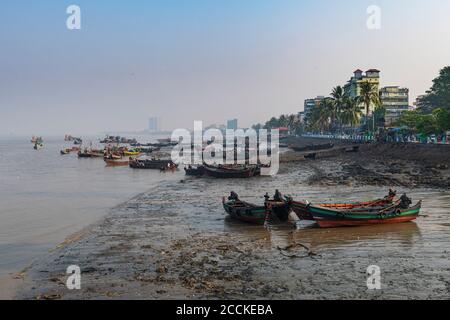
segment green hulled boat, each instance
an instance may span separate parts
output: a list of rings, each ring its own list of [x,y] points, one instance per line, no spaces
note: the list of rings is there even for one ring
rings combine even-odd
[[[245,222],[262,225],[266,223],[283,223],[288,221],[289,217],[290,207],[284,202],[270,201],[266,201],[264,205],[260,206],[239,200],[236,194],[235,196],[230,196],[227,201],[225,196],[223,199],[223,206],[226,212],[233,218]]]
[[[365,208],[346,209],[342,210],[324,207],[317,205],[309,205],[309,212],[320,227],[326,228],[348,226],[357,226],[377,224],[387,224],[411,221],[417,218],[420,212],[422,202],[420,200],[415,206],[410,206],[411,201],[405,203],[404,199],[395,202],[391,205],[387,206],[377,206]]]

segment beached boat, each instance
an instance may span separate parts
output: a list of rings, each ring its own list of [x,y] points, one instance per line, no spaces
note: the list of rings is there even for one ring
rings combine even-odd
[[[214,166],[204,165],[205,174],[212,177],[219,178],[249,178],[260,174],[260,170],[259,166],[254,165],[250,166]]]
[[[189,166],[184,168],[186,176],[203,176],[205,173],[204,166],[199,166],[195,167]]]
[[[422,202],[420,201],[415,205],[411,207],[411,200],[404,195],[400,199],[387,206],[377,206],[366,208],[344,209],[336,209],[313,205],[308,206],[313,218],[320,227],[325,228],[349,226],[358,226],[378,224],[386,224],[406,222],[416,219],[420,212]]]
[[[333,143],[328,143],[324,144],[316,144],[304,146],[302,147],[290,146],[290,148],[297,152],[314,151],[331,149],[335,146],[334,145]]]
[[[224,209],[232,218],[245,222],[262,225],[266,223],[280,223],[287,222],[289,213],[288,209],[284,203],[277,203],[273,202],[270,206],[267,202],[262,206],[260,206],[239,200],[238,196],[232,193],[228,200],[224,196],[222,201]]]
[[[170,166],[174,166],[175,165],[171,160],[151,159],[135,159],[130,161],[129,165],[131,168],[138,169],[157,169],[161,170],[162,168],[166,168]]]
[[[317,206],[332,209],[343,210],[347,210],[362,209],[366,208],[368,209],[376,207],[383,207],[388,206],[392,204],[396,196],[396,192],[392,190],[389,190],[389,195],[381,199],[377,199],[373,200],[360,202],[342,203],[327,203],[317,204]],[[289,204],[292,209],[296,214],[299,219],[304,220],[314,220],[314,219],[310,211],[310,203],[306,201],[296,201],[292,199],[289,199]]]

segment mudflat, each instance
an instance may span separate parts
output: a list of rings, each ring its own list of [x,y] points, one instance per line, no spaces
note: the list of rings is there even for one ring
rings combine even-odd
[[[209,178],[186,178],[180,173],[180,181],[167,181],[113,209],[105,219],[92,227],[81,237],[60,247],[33,264],[17,297],[33,299],[250,299],[450,299],[450,264],[448,249],[450,245],[450,192],[442,185],[429,184],[408,167],[398,174],[391,173],[394,164],[385,165],[368,154],[362,155],[344,154],[322,158],[315,161],[299,161],[282,164],[279,175],[272,177],[260,177],[243,180],[220,180]],[[313,223],[294,221],[294,225],[277,225],[267,228],[235,222],[227,217],[221,205],[221,199],[232,190],[249,202],[262,203],[264,193],[277,189],[298,199],[307,199],[312,202],[367,200],[384,196],[390,186],[401,192],[405,192],[414,200],[423,199],[422,215],[414,222],[389,225],[352,228],[326,229],[315,228]],[[66,269],[69,265],[78,265],[81,269],[81,290],[67,290],[65,283],[67,278]],[[378,265],[381,270],[382,290],[367,290],[367,267],[371,265]],[[445,182],[447,168],[432,170]]]

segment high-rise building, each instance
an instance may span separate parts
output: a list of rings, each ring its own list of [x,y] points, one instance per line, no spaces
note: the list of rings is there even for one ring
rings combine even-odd
[[[158,118],[156,117],[150,117],[148,121],[148,131],[152,132],[156,132],[160,131],[160,122]]]
[[[374,92],[378,92],[379,90],[380,75],[380,71],[376,69],[370,69],[365,72],[359,69],[355,71],[354,70],[354,74],[344,87],[344,91],[347,96],[354,98],[360,96],[361,86],[362,83],[367,82],[372,84]],[[368,110],[372,113],[375,108],[375,105],[373,103]],[[361,102],[361,106],[363,109],[363,105]]]
[[[307,122],[310,117],[312,113],[314,108],[319,106],[320,104],[325,98],[324,96],[317,96],[316,98],[310,99],[306,99],[304,102],[304,108],[303,121],[306,122]]]
[[[389,86],[380,89],[380,98],[382,105],[386,110],[385,119],[385,125],[389,127],[393,125],[399,118],[402,112],[409,110],[409,89],[405,88],[401,88],[398,86]]]
[[[227,129],[236,130],[238,129],[238,120],[236,119],[232,119],[227,121]]]

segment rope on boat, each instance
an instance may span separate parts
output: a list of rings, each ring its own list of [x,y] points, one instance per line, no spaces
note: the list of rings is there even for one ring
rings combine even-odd
[[[278,246],[277,248],[283,256],[285,256],[291,258],[304,258],[309,257],[314,258],[312,257],[319,255],[314,252],[307,246],[301,243],[296,242],[293,244],[283,248]],[[306,255],[290,254],[286,254],[285,252],[291,249],[295,248],[296,247],[300,247],[304,248],[307,252],[307,254]]]

